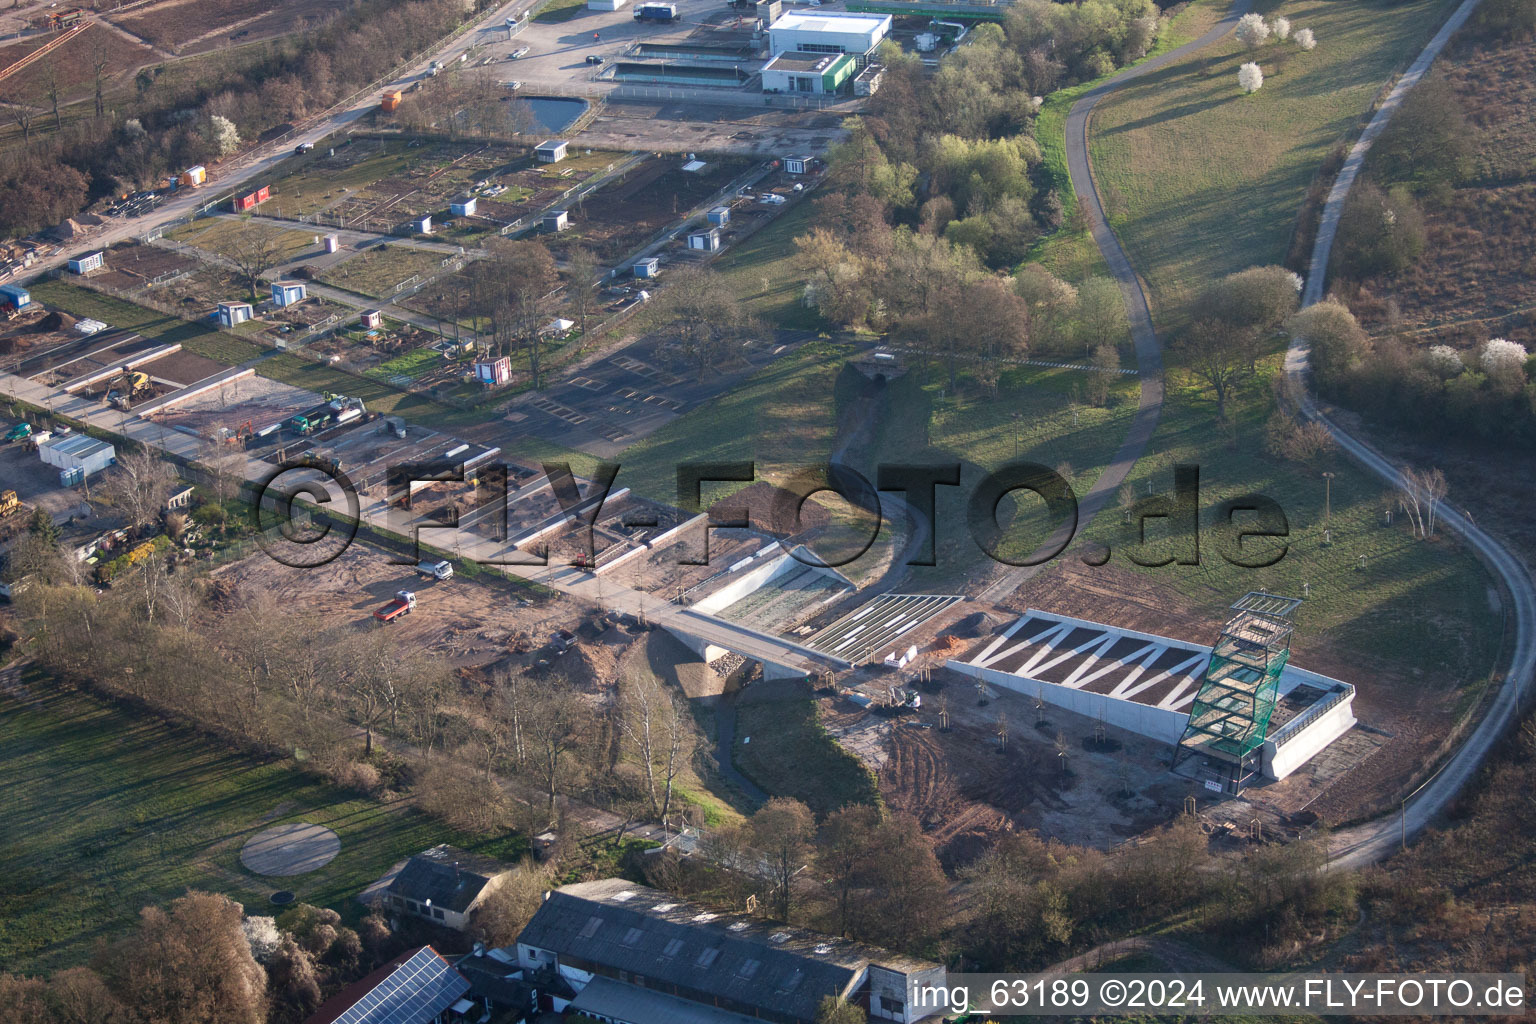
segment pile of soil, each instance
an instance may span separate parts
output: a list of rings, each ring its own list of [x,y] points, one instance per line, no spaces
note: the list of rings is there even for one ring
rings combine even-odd
[[[38,321],[34,326],[35,331],[46,333],[73,329],[76,323],[76,318],[68,314],[55,310],[50,312]]]

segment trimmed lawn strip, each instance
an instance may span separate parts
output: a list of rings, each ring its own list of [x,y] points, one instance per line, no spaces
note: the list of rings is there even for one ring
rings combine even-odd
[[[489,841],[459,834],[403,802],[384,804],[312,779],[287,760],[264,760],[222,748],[194,732],[62,686],[40,672],[24,675],[25,693],[0,695],[0,773],[8,780],[0,799],[6,824],[0,852],[7,869],[0,881],[0,958],[13,972],[52,972],[87,961],[97,941],[114,939],[130,931],[142,905],[162,905],[192,889],[226,893],[256,913],[270,913],[267,896],[276,889],[292,889],[301,901],[334,908],[352,923],[364,912],[355,895],[399,860],[437,843],[448,842],[501,858],[516,858],[526,842],[513,835]],[[268,879],[245,871],[238,860],[241,846],[252,833],[273,824],[308,821],[336,830],[343,844],[339,857],[315,873]]]

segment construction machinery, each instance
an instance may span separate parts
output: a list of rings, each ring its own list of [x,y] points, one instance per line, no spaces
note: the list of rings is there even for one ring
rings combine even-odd
[[[22,505],[16,490],[6,490],[0,493],[0,518],[8,517],[22,511]]]
[[[111,406],[125,411],[130,408],[133,401],[151,389],[151,381],[148,375],[139,371],[125,370],[123,374],[113,382],[106,394],[106,400]]]

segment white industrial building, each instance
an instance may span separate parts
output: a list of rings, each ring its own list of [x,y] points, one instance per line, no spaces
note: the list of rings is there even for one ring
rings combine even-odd
[[[873,14],[792,12],[783,15],[772,23],[769,29],[770,52],[775,55],[787,53],[841,54],[842,52],[863,58],[873,52],[890,33],[892,22],[891,16]]]
[[[61,469],[61,480],[68,478],[68,483],[73,483],[109,467],[115,463],[115,449],[112,444],[87,435],[70,433],[55,436],[39,445],[38,450],[41,461],[45,464]]]
[[[1181,744],[1212,662],[1214,648],[1032,609],[1019,619],[947,664],[950,668],[991,684],[1139,735],[1173,745]],[[1263,738],[1258,769],[1267,779],[1282,780],[1355,725],[1352,707],[1354,686],[1286,663],[1279,669],[1274,706],[1254,744]]]

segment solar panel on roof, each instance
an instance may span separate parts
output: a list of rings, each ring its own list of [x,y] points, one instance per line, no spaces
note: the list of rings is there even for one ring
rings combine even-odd
[[[429,947],[425,947],[399,966],[355,1004],[336,1019],[336,1024],[420,1024],[435,1017],[469,991],[470,983]]]

